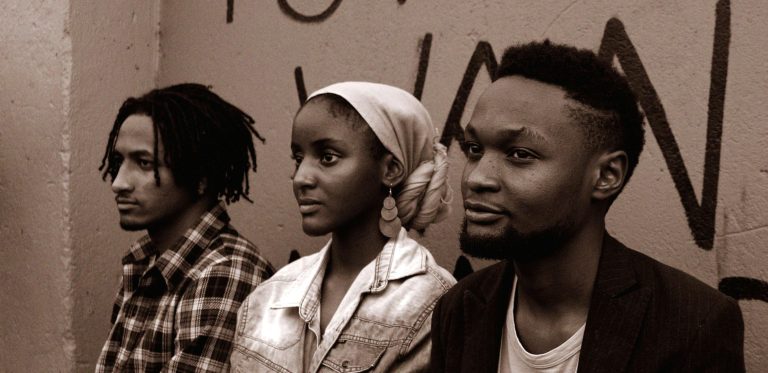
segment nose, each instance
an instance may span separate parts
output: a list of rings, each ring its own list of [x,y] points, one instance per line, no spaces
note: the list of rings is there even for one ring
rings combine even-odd
[[[114,178],[112,182],[111,188],[114,193],[121,193],[127,192],[132,190],[132,186],[128,179],[129,173],[126,169],[127,167],[126,162],[123,162],[119,167],[117,173]]]
[[[316,180],[313,174],[312,169],[307,161],[302,161],[297,167],[294,173],[292,178],[294,190],[298,191],[298,190],[302,189],[313,188],[316,184]]]
[[[497,192],[501,188],[498,180],[499,174],[498,164],[487,156],[484,156],[475,162],[467,162],[463,172],[461,185],[463,194],[466,196],[467,190],[478,193],[483,192]]]

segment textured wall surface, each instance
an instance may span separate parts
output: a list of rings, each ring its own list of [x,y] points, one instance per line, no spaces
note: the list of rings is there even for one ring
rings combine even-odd
[[[67,122],[71,43],[66,24],[67,14],[66,2],[34,0],[30,1],[4,1],[0,6],[0,131],[0,238],[2,249],[0,255],[0,370],[7,372],[45,372],[54,368],[71,371],[74,343],[71,333],[72,310],[71,253],[69,233],[67,192],[69,188],[69,130]]]
[[[159,5],[141,1],[109,2],[73,0],[68,2],[26,1],[3,2],[2,8],[0,64],[0,114],[3,119],[0,128],[0,231],[3,243],[0,294],[3,303],[0,320],[0,372],[18,372],[91,371],[108,331],[111,303],[118,285],[120,258],[132,237],[120,230],[109,184],[102,182],[97,171],[109,129],[120,104],[126,96],[140,94],[154,86],[159,58],[158,42]]]
[[[76,349],[77,371],[93,371],[94,363],[107,336],[113,300],[120,281],[120,261],[133,237],[120,229],[110,184],[101,180],[98,169],[104,150],[108,134],[121,103],[128,96],[140,95],[154,86],[157,72],[159,4],[143,1],[118,1],[71,0],[72,68],[71,111],[71,214],[73,257],[74,309],[73,332],[77,342]]]
[[[258,146],[259,172],[252,180],[252,204],[241,202],[231,208],[234,224],[278,267],[286,265],[291,249],[305,255],[316,251],[327,239],[304,236],[288,179],[293,166],[289,149],[291,120],[304,94],[336,81],[367,80],[392,84],[415,93],[430,111],[451,156],[454,214],[419,238],[445,267],[453,271],[458,261],[465,272],[489,263],[462,259],[456,239],[462,213],[458,184],[464,160],[455,140],[507,45],[546,38],[595,50],[621,67],[640,96],[647,118],[646,147],[634,177],[608,216],[608,230],[628,245],[687,272],[739,299],[746,323],[745,349],[749,371],[758,372],[768,364],[768,217],[768,107],[766,97],[768,90],[768,7],[763,0],[715,1],[548,0],[544,1],[461,0],[425,1],[262,0],[123,2],[16,0],[0,4],[0,118],[0,238],[4,242],[0,264],[0,371],[91,371],[108,330],[109,313],[120,274],[120,257],[138,235],[120,231],[110,185],[101,181],[97,170],[112,121],[123,99],[157,86],[189,81],[211,84],[216,92],[253,115],[268,143]]]

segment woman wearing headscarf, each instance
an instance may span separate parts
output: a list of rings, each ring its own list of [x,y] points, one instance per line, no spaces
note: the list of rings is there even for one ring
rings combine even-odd
[[[246,372],[267,371],[292,372],[340,371],[410,372],[427,370],[430,351],[430,320],[435,301],[456,282],[446,270],[438,266],[428,250],[409,237],[408,230],[424,230],[428,225],[444,218],[448,210],[447,159],[445,147],[436,141],[436,131],[426,110],[411,94],[392,86],[363,82],[343,82],[313,92],[297,114],[293,122],[291,149],[296,164],[292,180],[304,232],[313,236],[331,234],[331,240],[318,252],[290,263],[254,291],[240,307],[235,346],[230,360],[233,370]]]

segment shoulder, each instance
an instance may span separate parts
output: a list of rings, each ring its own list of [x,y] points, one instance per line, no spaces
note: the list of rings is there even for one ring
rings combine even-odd
[[[271,282],[280,282],[293,281],[306,271],[318,264],[323,258],[321,251],[316,253],[299,258],[287,264],[275,272],[275,274],[264,284]]]
[[[382,288],[376,284],[372,284],[374,293],[378,293],[375,299],[388,307],[393,307],[397,308],[397,304],[403,304],[402,313],[419,315],[425,312],[431,313],[437,300],[456,283],[455,279],[448,271],[437,264],[429,250],[419,244],[414,244],[407,254],[399,257],[389,270],[386,287]]]
[[[455,285],[457,281],[449,271],[442,267],[437,263],[429,250],[423,246],[419,245],[419,250],[423,253],[425,260],[425,268],[426,270],[425,275],[434,280],[442,289],[441,294],[445,293],[449,289]]]
[[[389,287],[395,298],[411,298],[414,294],[418,299],[413,299],[409,302],[414,305],[422,304],[413,308],[431,312],[436,302],[448,291],[456,284],[455,278],[445,269],[436,263],[430,252],[421,245],[419,249],[423,255],[424,261],[423,270],[415,275],[394,281],[398,285]]]
[[[262,255],[257,246],[238,232],[233,228],[228,226],[219,233],[209,244],[209,248],[212,252],[214,257],[218,255],[225,259],[234,260],[240,260],[263,266],[267,266],[272,270],[272,265]]]
[[[190,272],[191,277],[198,279],[214,277],[229,277],[255,286],[268,278],[274,273],[274,269],[270,262],[263,256],[255,245],[232,228],[227,226],[209,242],[204,258],[200,259]]]
[[[286,295],[286,291],[295,291],[294,286],[302,275],[306,275],[309,271],[313,270],[322,258],[321,253],[315,253],[296,260],[277,270],[271,277],[260,284],[249,296],[247,301],[255,305],[255,303],[262,303],[269,304],[273,301]]]
[[[502,295],[509,287],[510,277],[514,275],[511,264],[506,261],[502,261],[468,275],[462,279],[439,299],[434,309],[432,319],[432,328],[436,335],[436,341],[443,340],[437,344],[446,343],[463,343],[465,329],[464,327],[469,318],[475,318],[476,316],[466,315],[467,309],[475,309],[478,305],[487,304]],[[492,318],[493,314],[488,314],[484,317]],[[447,339],[453,339],[453,342],[448,342]],[[440,349],[446,347],[441,345]]]
[[[689,274],[660,262],[640,252],[624,247],[626,253],[636,272],[641,283],[652,287],[657,296],[669,297],[671,301],[687,302],[697,304],[726,303],[736,303],[733,299]]]
[[[655,311],[665,314],[658,319],[665,319],[675,323],[690,324],[697,328],[713,319],[723,318],[735,320],[741,320],[741,313],[737,301],[689,274],[660,262],[644,254],[621,245],[619,249],[624,251],[636,274],[640,286],[651,288],[653,301]],[[672,321],[672,314],[678,316]],[[671,314],[669,310],[675,310]]]
[[[439,302],[446,307],[453,308],[451,307],[463,303],[464,293],[468,291],[475,293],[481,293],[488,289],[493,289],[497,288],[504,275],[507,268],[507,261],[502,261],[468,275],[456,283],[443,297]]]
[[[643,330],[638,343],[659,357],[666,357],[672,360],[682,359],[681,364],[692,367],[685,371],[699,371],[705,367],[714,367],[724,371],[743,371],[743,348],[744,324],[740,308],[737,301],[690,275],[660,262],[648,256],[620,245],[619,249],[636,274],[637,283],[635,287],[649,293],[648,304],[645,313]],[[661,345],[657,344],[659,340],[666,342]],[[682,355],[674,355],[683,351]]]

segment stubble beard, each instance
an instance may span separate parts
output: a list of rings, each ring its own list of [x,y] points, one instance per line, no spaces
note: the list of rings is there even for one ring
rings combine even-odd
[[[532,232],[523,233],[511,226],[506,227],[497,235],[470,235],[467,231],[467,223],[466,218],[463,222],[459,239],[461,251],[476,258],[496,260],[511,260],[521,262],[535,261],[549,256],[558,251],[573,236],[574,226],[573,222],[568,219],[558,222],[544,229]]]
[[[139,231],[147,229],[147,226],[144,224],[131,222],[129,221],[123,221],[121,218],[120,225],[121,229],[131,232]]]
[[[121,212],[119,221],[120,227],[125,231],[132,232],[148,230],[158,223],[152,219],[148,219],[140,214],[135,213],[131,214],[130,213],[123,215]]]

